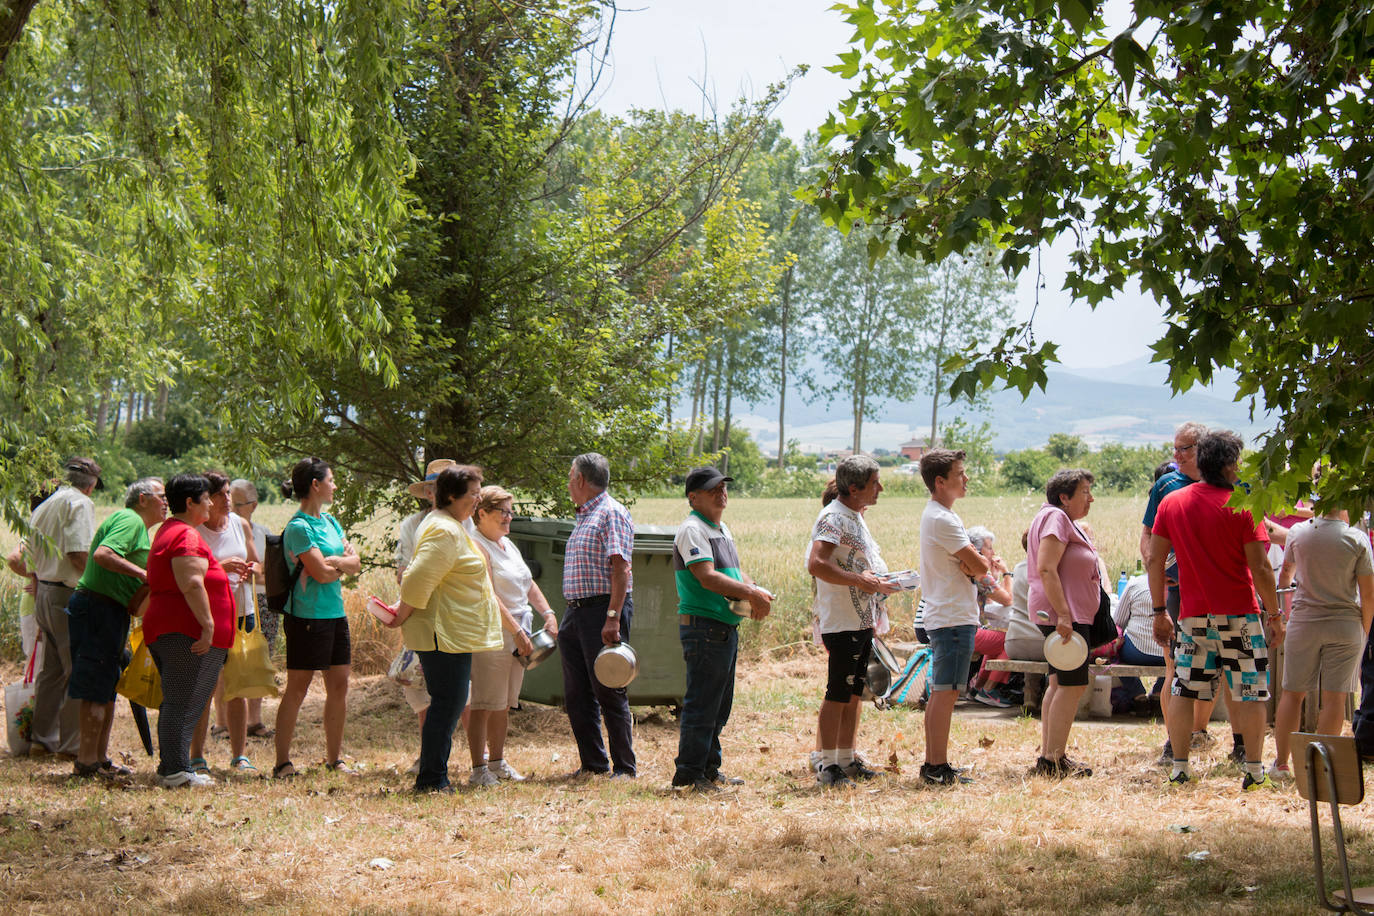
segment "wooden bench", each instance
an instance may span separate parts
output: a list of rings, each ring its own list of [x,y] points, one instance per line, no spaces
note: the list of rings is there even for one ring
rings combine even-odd
[[[1089,664],[1090,674],[1118,677],[1165,677],[1166,670],[1164,666],[1132,665],[1118,663],[1098,664]],[[1015,672],[1046,675],[1049,671],[1049,663],[1029,660],[1005,659],[998,660],[988,659],[985,664],[989,670]]]

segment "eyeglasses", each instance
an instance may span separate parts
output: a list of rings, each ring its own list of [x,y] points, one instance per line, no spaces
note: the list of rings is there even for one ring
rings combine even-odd
[[[240,508],[240,507],[257,505],[259,500],[253,500],[251,501],[246,501],[236,502],[233,504],[234,508]]]
[[[1173,448],[1174,453],[1186,452],[1196,448],[1196,443],[1184,446],[1175,445]]]
[[[503,509],[490,510],[497,512],[504,519],[513,519],[515,513],[510,509]]]

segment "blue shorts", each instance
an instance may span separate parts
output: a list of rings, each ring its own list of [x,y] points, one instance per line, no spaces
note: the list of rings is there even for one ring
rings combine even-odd
[[[968,681],[977,625],[961,625],[928,630],[932,655],[932,665],[929,690],[933,692],[961,689]]]

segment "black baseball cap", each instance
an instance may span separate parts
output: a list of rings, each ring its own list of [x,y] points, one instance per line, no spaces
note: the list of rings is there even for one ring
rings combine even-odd
[[[733,482],[734,478],[724,475],[715,467],[698,467],[689,472],[686,478],[685,489],[686,495],[698,490],[712,490],[722,482]]]

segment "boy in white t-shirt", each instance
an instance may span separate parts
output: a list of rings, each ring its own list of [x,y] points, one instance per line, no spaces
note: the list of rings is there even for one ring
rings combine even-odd
[[[953,502],[967,493],[968,477],[964,469],[965,452],[932,448],[920,461],[920,473],[932,496],[924,509],[920,525],[920,569],[923,601],[925,605],[924,625],[930,640],[932,658],[930,698],[925,709],[926,755],[920,771],[921,780],[929,784],[950,785],[970,782],[948,763],[948,740],[953,710],[960,688],[967,680],[979,618],[976,588],[973,580],[988,573],[988,563],[970,540],[960,519],[952,510]]]
[[[857,455],[841,460],[836,470],[837,498],[822,509],[813,528],[807,559],[807,572],[816,579],[815,611],[829,660],[827,684],[819,718],[821,764],[816,778],[823,787],[854,786],[854,779],[869,779],[878,775],[854,755],[861,697],[872,645],[874,620],[880,596],[895,593],[899,587],[879,577],[887,570],[860,512],[875,503],[882,489],[877,462],[867,456]]]

